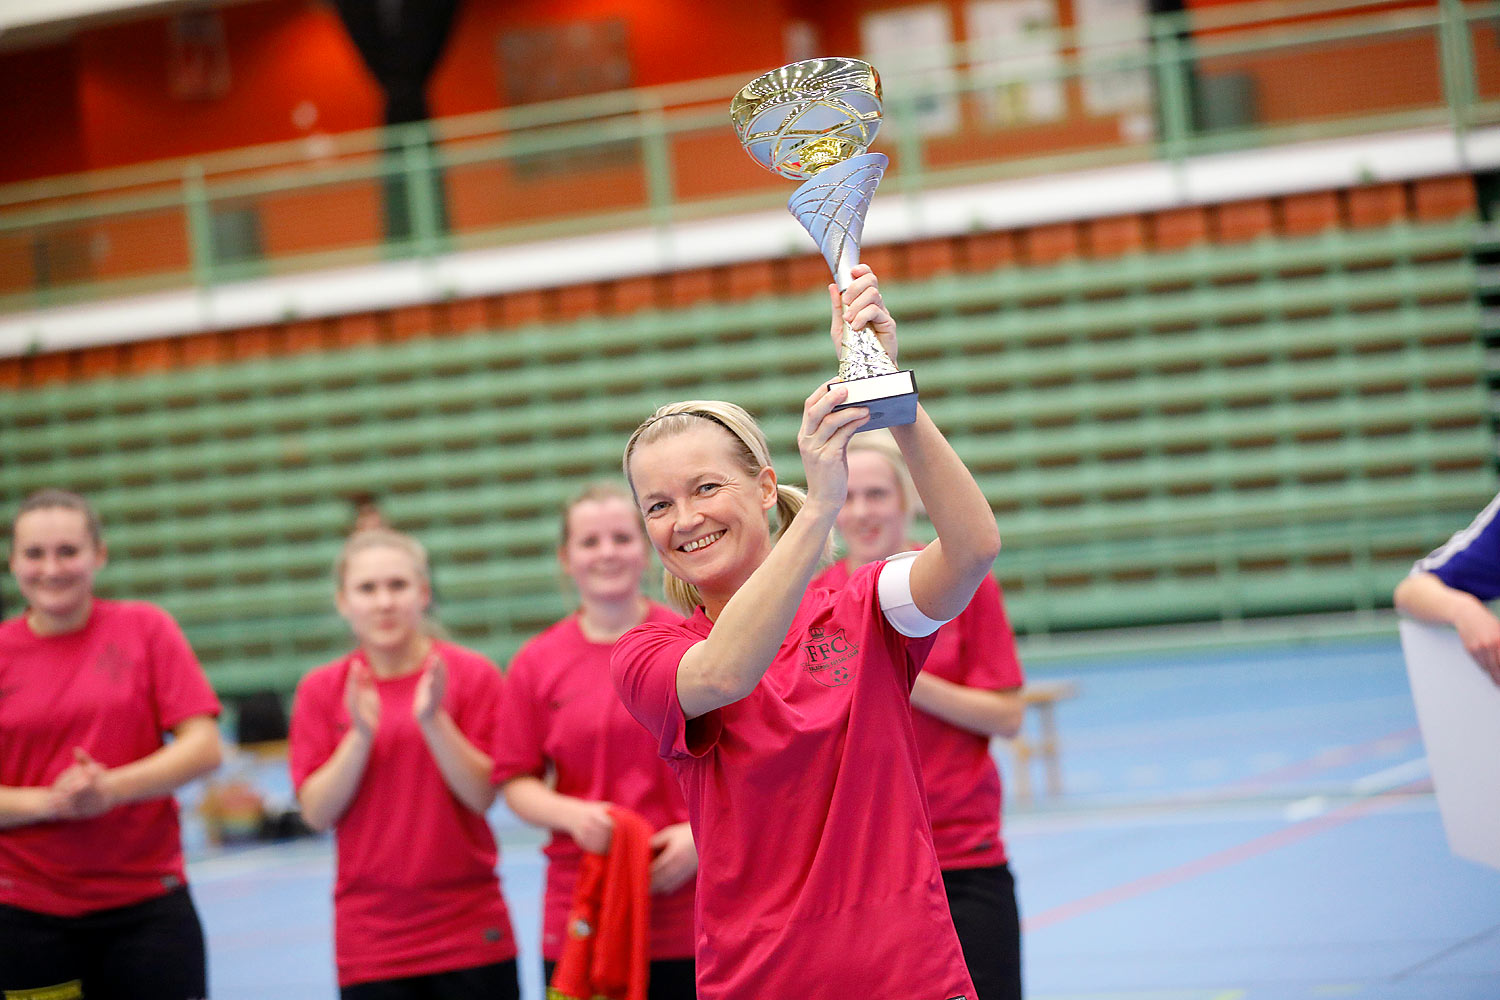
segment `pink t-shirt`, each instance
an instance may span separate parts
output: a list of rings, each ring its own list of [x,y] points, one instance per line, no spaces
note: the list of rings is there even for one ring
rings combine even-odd
[[[23,616],[0,624],[0,785],[16,787],[47,786],[74,761],[74,747],[82,747],[105,767],[117,767],[145,757],[163,746],[163,734],[193,716],[216,716],[221,708],[181,630],[166,612],[151,604],[96,599],[84,628],[65,635],[37,637]],[[123,805],[93,819],[60,821],[0,829],[0,902],[37,912],[66,917],[143,902],[185,884],[176,800],[170,796]]]
[[[549,766],[555,770],[557,793],[592,801],[608,801],[640,813],[655,830],[688,820],[686,804],[670,767],[657,755],[655,744],[623,707],[610,682],[609,663],[613,643],[592,642],[583,636],[576,615],[564,619],[523,645],[511,663],[502,688],[500,718],[494,752],[496,784],[524,774],[543,778]],[[582,851],[567,833],[555,830],[545,851],[549,862],[544,908],[542,954],[554,962],[562,956],[566,920],[582,862]],[[651,896],[651,958],[658,959],[692,957],[694,945],[692,880],[673,894]],[[646,622],[681,623],[681,618],[663,606],[652,604]]]
[[[336,825],[335,946],[339,986],[446,971],[504,961],[517,955],[511,925],[495,871],[499,851],[486,818],[467,807],[448,789],[411,711],[421,671],[376,683],[381,703],[379,727],[359,789]],[[343,688],[357,652],[309,672],[298,686],[290,728],[290,768],[297,788],[328,759],[350,726]],[[469,741],[482,750],[491,747],[501,678],[498,669],[480,654],[446,642],[434,642],[434,652],[447,663],[448,677],[443,706]]]
[[[847,996],[870,1000],[943,1000],[974,995],[952,923],[933,845],[909,710],[909,689],[931,645],[930,639],[907,639],[887,624],[876,590],[880,562],[860,569],[842,590],[809,589],[779,651],[754,691],[740,701],[686,722],[676,692],[676,673],[683,654],[713,628],[702,609],[681,625],[646,624],[626,634],[616,646],[611,667],[616,689],[634,716],[650,732],[681,781],[699,849],[697,972],[700,999],[795,996]]]
[[[1000,774],[990,753],[990,738],[953,725],[914,707],[913,722],[932,819],[934,841],[943,870],[998,865],[1008,860],[1001,835],[1002,788]],[[1024,683],[1013,634],[1004,610],[1000,588],[992,576],[985,576],[969,605],[957,618],[941,627],[923,669],[926,673],[969,687],[996,690],[1015,689]],[[814,586],[840,588],[850,579],[846,561],[829,567],[813,581]]]

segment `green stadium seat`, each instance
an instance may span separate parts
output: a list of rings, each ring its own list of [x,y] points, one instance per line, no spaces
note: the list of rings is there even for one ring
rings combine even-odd
[[[1474,291],[1493,277],[1472,264],[1473,222],[1392,226],[1122,257],[885,283],[884,294],[901,320],[902,361],[915,369],[926,406],[971,466],[996,510],[1006,544],[996,564],[1016,626],[1030,633],[1383,606],[1409,562],[1461,525],[1496,492],[1495,453],[1482,331],[1500,332],[1500,313],[1480,310]],[[343,652],[351,640],[333,609],[331,565],[350,521],[349,495],[373,492],[391,521],[421,538],[432,554],[440,620],[457,637],[502,663],[528,635],[571,608],[554,560],[560,505],[591,480],[620,481],[619,457],[628,433],[661,402],[700,397],[737,400],[761,418],[784,480],[802,478],[794,443],[804,397],[834,369],[819,292],[506,329],[28,389],[0,395],[1,457],[12,494],[54,484],[86,491],[98,502],[116,558],[99,583],[108,593],[157,600],[179,617],[221,691],[292,688],[306,670]]]

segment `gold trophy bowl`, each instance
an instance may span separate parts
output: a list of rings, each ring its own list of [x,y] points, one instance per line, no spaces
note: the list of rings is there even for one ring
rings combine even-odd
[[[880,77],[872,65],[853,58],[836,57],[806,60],[783,66],[748,82],[731,101],[730,118],[743,147],[762,166],[782,176],[801,181],[787,207],[818,244],[840,290],[848,287],[851,269],[859,263],[860,243],[870,200],[889,162],[886,155],[866,152],[881,125],[882,105]],[[843,406],[867,406],[872,414],[862,431],[914,422],[918,397],[913,372],[898,370],[870,330],[852,331],[845,323],[838,381],[846,384],[849,395]]]

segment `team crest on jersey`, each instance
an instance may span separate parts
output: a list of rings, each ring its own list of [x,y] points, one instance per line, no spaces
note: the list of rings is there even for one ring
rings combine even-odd
[[[839,687],[852,680],[852,668],[847,663],[859,653],[858,647],[846,636],[843,628],[830,632],[815,625],[808,631],[808,638],[801,644],[804,655],[804,666],[814,679],[826,687]]]
[[[112,683],[118,683],[128,668],[128,662],[125,652],[113,641],[107,643],[97,655],[92,665],[94,670],[107,676]]]

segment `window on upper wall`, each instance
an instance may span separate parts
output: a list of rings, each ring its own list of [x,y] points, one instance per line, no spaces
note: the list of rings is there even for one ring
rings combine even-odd
[[[1083,102],[1087,112],[1099,115],[1149,111],[1153,92],[1149,70],[1143,68],[1109,69],[1109,61],[1133,60],[1138,64],[1149,51],[1148,38],[1149,26],[1147,0],[1072,0],[1081,56],[1087,68],[1083,82]]]
[[[966,7],[966,25],[971,64],[976,78],[987,85],[977,93],[988,120],[994,125],[1016,125],[1062,119],[1067,111],[1065,84],[1057,74],[1062,65],[1058,37],[1058,17],[1056,0],[973,0]]]
[[[865,15],[861,21],[861,43],[866,56],[882,76],[901,79],[900,91],[906,104],[891,106],[887,91],[888,123],[899,129],[904,118],[912,120],[922,136],[945,135],[957,132],[960,122],[960,106],[954,94],[957,79],[953,59],[953,28],[949,8],[944,4],[928,4],[876,11]]]

